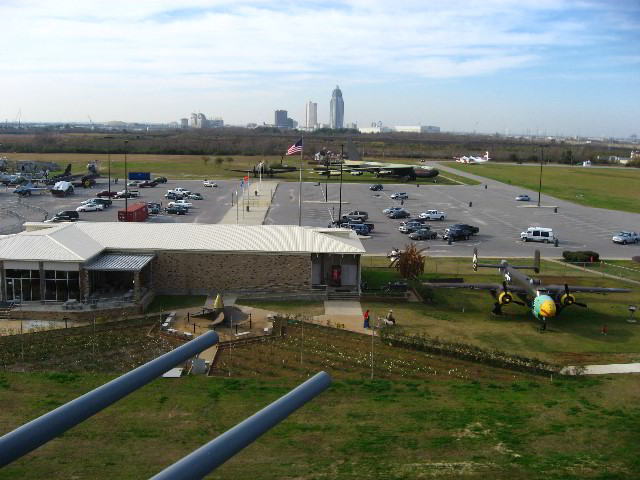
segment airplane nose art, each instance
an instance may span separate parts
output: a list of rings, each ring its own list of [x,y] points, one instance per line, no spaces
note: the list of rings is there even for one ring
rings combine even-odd
[[[551,301],[549,298],[549,300],[545,300],[540,307],[540,314],[545,317],[554,317],[556,313],[556,306],[552,299]]]

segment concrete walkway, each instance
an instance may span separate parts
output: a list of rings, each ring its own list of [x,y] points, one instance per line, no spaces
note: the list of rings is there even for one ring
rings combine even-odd
[[[581,374],[590,375],[617,374],[626,373],[640,373],[640,363],[631,363],[627,364],[619,364],[597,365],[591,365],[583,366],[584,370]],[[568,366],[561,370],[561,374],[572,375],[576,375],[576,366]]]
[[[272,197],[276,190],[279,182],[264,181],[252,183],[249,189],[249,196],[246,191],[244,197],[239,191],[239,200],[236,205],[232,206],[219,223],[224,224],[253,225],[262,225],[271,205]]]

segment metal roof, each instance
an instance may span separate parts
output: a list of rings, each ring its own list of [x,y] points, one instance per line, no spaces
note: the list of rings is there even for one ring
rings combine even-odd
[[[107,253],[98,256],[87,263],[84,268],[87,270],[112,271],[139,271],[153,259],[154,255],[117,254],[115,253]]]
[[[34,223],[26,226],[39,229],[8,236],[0,237],[0,259],[13,260],[57,261],[85,262],[105,250],[124,252],[191,251],[237,253],[257,253],[286,254],[305,253],[364,254],[365,249],[354,231],[341,229],[317,229],[287,225],[262,225],[256,226],[171,223],[163,224],[116,222],[76,222],[56,225]]]

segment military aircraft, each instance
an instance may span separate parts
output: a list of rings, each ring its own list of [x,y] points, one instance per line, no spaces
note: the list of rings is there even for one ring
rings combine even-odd
[[[458,157],[454,157],[455,161],[460,163],[475,164],[485,163],[489,161],[490,160],[489,153],[490,152],[486,151],[484,157],[466,156]]]
[[[68,164],[64,172],[49,178],[46,183],[48,185],[54,185],[58,182],[62,181],[69,182],[74,182],[78,186],[83,186],[88,187],[95,184],[95,178],[98,178],[100,175],[98,171],[98,168],[95,162],[87,163],[87,174],[71,174],[71,164]]]
[[[74,194],[74,187],[70,182],[66,181],[58,181],[50,190],[52,194],[57,197],[65,197]]]
[[[12,192],[15,193],[19,195],[19,196],[23,196],[32,195],[32,192],[37,191],[43,191],[48,189],[45,187],[40,187],[34,186],[30,180],[26,184],[22,185],[18,185]]]
[[[372,173],[377,177],[392,177],[399,178],[406,182],[422,178],[433,178],[440,174],[437,169],[431,167],[403,164],[357,161],[345,160],[342,166],[342,170],[347,173],[359,171]],[[315,172],[321,175],[326,175],[326,167],[316,167]],[[334,169],[336,165],[332,165]]]
[[[573,292],[599,293],[629,293],[631,289],[583,286],[555,285],[542,285],[540,281],[523,274],[517,271],[523,269],[533,269],[535,273],[540,273],[540,250],[535,251],[534,262],[532,266],[518,266],[510,265],[506,259],[497,264],[478,263],[477,249],[474,247],[473,262],[474,272],[479,268],[494,268],[499,270],[503,277],[503,284],[493,283],[468,283],[456,284],[430,283],[429,286],[435,288],[463,288],[483,290],[488,290],[495,300],[492,312],[497,315],[502,315],[502,307],[511,303],[529,307],[534,317],[541,322],[540,331],[546,330],[546,323],[548,319],[558,316],[564,309],[572,305],[587,307],[585,303],[577,302]],[[521,301],[514,300],[513,295],[514,293]]]
[[[239,172],[244,173],[252,173],[254,177],[258,177],[260,174],[272,177],[275,175],[285,173],[298,171],[297,167],[293,166],[278,164],[274,165],[270,165],[264,161],[261,161],[250,170],[232,169],[227,169],[227,171]]]

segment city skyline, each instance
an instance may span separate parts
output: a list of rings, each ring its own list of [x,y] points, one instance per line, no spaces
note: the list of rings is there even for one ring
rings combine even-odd
[[[167,2],[138,2],[134,5],[116,0],[105,10],[101,4],[35,0],[29,3],[9,2],[0,4],[5,41],[0,88],[7,93],[0,107],[0,121],[47,122],[84,121],[89,118],[96,123],[111,121],[169,123],[199,111],[224,119],[225,124],[270,123],[275,109],[283,109],[304,126],[308,99],[318,103],[317,123],[330,123],[328,92],[339,83],[349,99],[344,124],[437,125],[445,131],[521,134],[526,132],[570,136],[625,137],[639,132],[640,55],[636,54],[640,38],[640,5],[636,2],[507,0],[433,5],[410,0],[399,7],[379,1],[283,2],[276,7],[260,0],[226,1],[187,0],[178,8]]]

